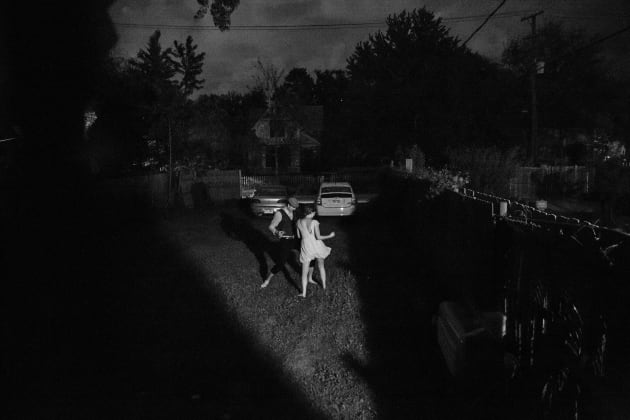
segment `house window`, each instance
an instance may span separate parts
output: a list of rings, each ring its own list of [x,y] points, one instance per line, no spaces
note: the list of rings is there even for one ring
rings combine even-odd
[[[274,168],[275,164],[276,148],[272,146],[267,146],[265,152],[265,167],[268,168]]]
[[[300,164],[302,171],[309,172],[313,172],[317,170],[319,165],[319,161],[316,149],[310,149],[303,148],[305,149],[301,149]]]
[[[284,125],[284,121],[282,120],[270,120],[270,137],[284,137],[285,135]]]
[[[265,153],[265,168],[276,168],[276,153],[278,158],[278,169],[283,170],[287,170],[290,165],[290,148],[285,145],[276,147],[274,146],[267,146]]]
[[[290,159],[291,155],[290,153],[291,151],[289,147],[285,145],[279,147],[278,152],[278,165],[281,170],[287,170],[290,166],[291,162]]]

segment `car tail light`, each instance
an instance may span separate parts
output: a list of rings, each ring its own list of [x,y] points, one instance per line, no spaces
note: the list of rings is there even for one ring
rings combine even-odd
[[[321,198],[318,198],[317,201],[317,205],[321,205],[322,203],[322,202]]]
[[[356,205],[357,203],[357,201],[355,197],[352,197],[351,202],[352,205]]]

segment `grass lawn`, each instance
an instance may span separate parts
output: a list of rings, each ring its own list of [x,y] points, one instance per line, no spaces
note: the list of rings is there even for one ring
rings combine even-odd
[[[479,399],[453,388],[437,345],[432,318],[443,295],[429,274],[416,246],[391,214],[378,209],[346,219],[322,219],[322,233],[335,231],[336,237],[326,242],[334,250],[326,261],[328,290],[310,285],[307,299],[298,298],[297,273],[293,279],[278,273],[266,289],[259,289],[263,277],[272,265],[273,243],[266,229],[270,219],[252,219],[235,206],[199,213],[188,212],[163,218],[148,217],[144,212],[113,212],[95,222],[88,217],[89,235],[76,235],[62,247],[52,237],[36,260],[40,264],[19,264],[27,278],[41,279],[35,286],[15,282],[11,311],[25,317],[12,332],[10,376],[15,384],[11,418],[182,418],[259,419],[388,418],[465,419],[468,406],[483,407]],[[42,338],[51,343],[46,351],[40,351]],[[50,279],[81,279],[53,283]]]
[[[238,322],[259,344],[262,352],[275,361],[297,385],[302,393],[328,418],[375,418],[376,407],[367,382],[347,360],[354,360],[366,365],[368,360],[357,280],[349,266],[347,233],[339,226],[339,221],[322,220],[322,231],[326,233],[333,229],[338,236],[326,242],[334,249],[326,261],[328,278],[326,290],[310,284],[306,300],[298,298],[298,275],[288,280],[282,272],[276,275],[267,289],[260,289],[263,273],[274,264],[268,251],[272,249],[272,242],[266,242],[270,236],[265,231],[270,219],[253,219],[234,209],[227,209],[222,212],[211,212],[197,216],[173,219],[163,226],[192,263],[204,272],[208,286],[217,289]]]

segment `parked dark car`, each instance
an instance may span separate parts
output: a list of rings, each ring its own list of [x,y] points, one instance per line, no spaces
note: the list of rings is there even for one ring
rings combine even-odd
[[[268,215],[273,215],[278,210],[284,207],[287,204],[288,190],[286,186],[278,185],[261,185],[256,187],[256,190],[251,198],[250,207],[253,214],[257,216]]]

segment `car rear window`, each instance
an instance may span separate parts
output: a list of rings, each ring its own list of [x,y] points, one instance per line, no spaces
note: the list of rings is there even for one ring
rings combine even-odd
[[[278,196],[285,197],[289,194],[287,194],[287,189],[285,188],[262,187],[262,188],[257,189],[256,193],[257,195],[261,195]]]
[[[322,187],[321,190],[321,194],[336,193],[334,194],[340,193],[344,193],[351,194],[353,190],[349,187],[339,186],[335,186],[333,187]]]

